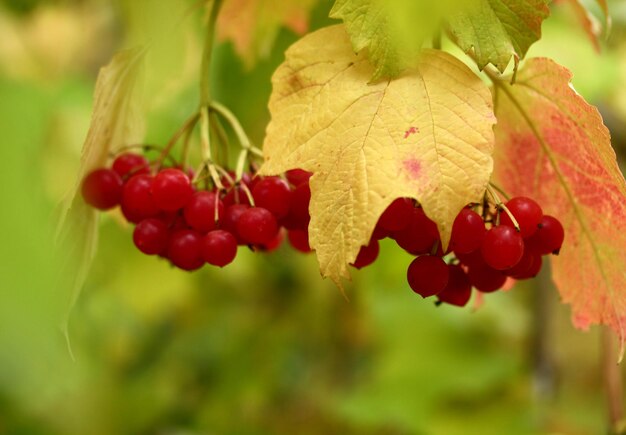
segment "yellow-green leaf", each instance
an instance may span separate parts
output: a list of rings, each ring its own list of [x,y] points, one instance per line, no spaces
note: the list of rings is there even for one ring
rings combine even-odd
[[[311,170],[310,241],[317,254],[322,274],[340,283],[342,277],[349,277],[347,266],[354,261],[361,246],[367,244],[380,214],[396,197],[411,197],[420,201],[427,215],[438,224],[444,244],[448,242],[454,218],[464,205],[481,199],[492,171],[493,127],[495,121],[489,89],[464,64],[449,54],[435,50],[424,51],[415,70],[391,81],[368,85],[373,68],[363,55],[354,53],[344,27],[340,25],[322,29],[301,39],[286,52],[286,60],[273,75],[273,91],[269,105],[272,119],[267,129],[264,150],[266,160],[260,171],[265,174],[276,174],[292,168]]]
[[[110,152],[126,144],[139,143],[143,135],[143,116],[138,102],[137,87],[145,51],[140,49],[122,51],[105,67],[99,72],[94,95],[94,105],[91,123],[82,151],[81,164],[78,172],[75,186],[66,199],[62,213],[58,239],[59,253],[63,258],[63,268],[61,272],[60,284],[68,295],[67,317],[63,320],[62,329],[66,332],[69,314],[79,294],[94,254],[97,241],[97,214],[95,210],[84,203],[80,194],[80,183],[87,173],[97,167],[104,166],[109,156]]]
[[[553,262],[553,278],[564,302],[571,304],[574,324],[581,328],[600,323],[607,324],[617,331],[623,341],[626,316],[626,182],[617,164],[615,153],[611,146],[609,133],[597,109],[586,102],[570,85],[572,74],[548,58],[530,59],[518,73],[516,85],[498,80],[494,89],[498,122],[496,129],[496,178],[510,194],[531,196],[541,204],[546,214],[554,215],[562,221],[566,236],[560,255]]]
[[[343,20],[355,51],[360,52],[366,49],[369,60],[375,66],[372,77],[373,82],[382,78],[393,78],[414,64],[424,41],[429,38],[439,29],[442,18],[455,9],[463,7],[464,0],[413,1],[399,0],[336,0],[330,13],[331,17]]]
[[[468,0],[465,9],[451,15],[449,19],[450,31],[461,48],[467,52],[473,51],[478,65],[481,70],[490,63],[497,67],[503,73],[513,56],[517,64],[517,60],[524,57],[530,46],[541,37],[541,26],[543,21],[549,14],[549,9],[545,0]]]

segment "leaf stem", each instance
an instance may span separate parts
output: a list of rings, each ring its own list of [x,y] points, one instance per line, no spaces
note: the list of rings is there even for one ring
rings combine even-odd
[[[211,110],[223,117],[233,130],[242,148],[249,150],[253,147],[249,138],[245,132],[239,121],[235,115],[226,107],[218,102],[212,101],[209,106]]]
[[[209,0],[208,6],[209,10],[209,17],[205,37],[201,64],[200,79],[200,105],[201,107],[209,105],[211,100],[210,95],[210,73],[211,59],[213,50],[216,24],[218,14],[223,0]]]
[[[489,182],[490,186],[503,196],[507,201],[510,200],[510,196],[498,185],[492,182]]]
[[[507,214],[511,220],[517,232],[520,232],[520,227],[518,222],[506,205],[502,202],[497,194],[494,190],[491,185],[487,185],[487,191],[493,199],[496,204],[498,211],[504,210]],[[496,218],[496,226],[499,225],[499,212]]]

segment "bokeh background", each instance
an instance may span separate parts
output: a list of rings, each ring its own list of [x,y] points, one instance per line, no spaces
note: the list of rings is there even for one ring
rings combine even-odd
[[[410,258],[390,243],[383,244],[380,258],[374,265],[356,273],[347,288],[348,302],[331,283],[320,278],[315,256],[296,254],[287,246],[267,255],[241,249],[235,263],[224,269],[207,268],[191,274],[175,270],[163,261],[142,255],[132,246],[131,229],[113,214],[102,216],[98,252],[69,322],[72,356],[59,326],[69,299],[56,285],[62,265],[52,246],[59,204],[76,181],[81,147],[89,125],[96,72],[120,49],[152,40],[153,47],[146,70],[147,143],[164,143],[198,105],[198,70],[204,13],[201,2],[177,0],[1,0],[0,11],[0,434],[161,434],[166,435],[243,434],[607,434],[606,367],[600,327],[583,333],[574,329],[546,270],[539,278],[508,291],[489,295],[480,309],[439,306],[414,296],[404,277]],[[619,155],[626,155],[626,1],[611,1],[614,28],[597,53],[565,1],[552,5],[552,16],[543,24],[543,39],[532,47],[529,56],[550,56],[573,71],[576,90],[601,109]],[[283,28],[255,64],[243,63],[229,41],[217,45],[211,77],[214,97],[234,110],[255,142],[260,145],[269,116],[267,109],[271,73],[282,60],[282,53],[299,36]],[[320,0],[310,15],[312,29],[327,25],[331,1]]]

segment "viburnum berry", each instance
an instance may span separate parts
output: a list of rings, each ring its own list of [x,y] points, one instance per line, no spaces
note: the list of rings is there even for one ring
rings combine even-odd
[[[267,253],[277,250],[281,246],[283,242],[285,237],[285,233],[279,229],[274,237],[269,242],[261,244],[254,245],[255,250]]]
[[[112,169],[122,178],[127,178],[134,175],[143,174],[150,174],[149,162],[144,156],[134,153],[124,153],[116,157],[112,165]]]
[[[469,267],[468,274],[469,280],[472,286],[485,293],[493,292],[499,290],[505,284],[507,277],[503,272],[492,268],[485,264]]]
[[[133,232],[133,240],[136,247],[143,253],[147,255],[154,255],[162,253],[166,250],[168,242],[169,233],[167,224],[162,220],[154,218],[147,218],[138,223]]]
[[[244,204],[234,204],[227,207],[224,213],[224,217],[220,223],[221,228],[229,232],[234,235],[237,240],[238,244],[247,244],[242,238],[237,230],[238,222],[241,216],[249,207],[248,205]]]
[[[530,265],[525,271],[515,275],[510,275],[515,279],[522,280],[536,277],[540,271],[543,263],[541,255],[535,253],[531,253],[531,260]]]
[[[275,237],[278,231],[278,226],[275,217],[268,210],[261,207],[250,207],[242,213],[237,222],[237,232],[243,241],[249,244],[258,244],[260,245],[268,243]]]
[[[564,241],[564,230],[562,225],[559,220],[552,216],[548,215],[544,215],[537,227],[538,227],[536,232],[532,237],[528,239],[528,244],[532,250],[534,250],[538,253],[544,255],[551,253],[558,254]]]
[[[352,266],[358,269],[363,268],[373,263],[377,258],[379,254],[380,249],[378,240],[373,239],[367,246],[362,246],[359,252],[355,261]]]
[[[236,256],[237,252],[237,240],[230,232],[223,230],[214,230],[207,233],[202,240],[202,257],[208,264],[223,267],[232,262]]]
[[[429,219],[421,208],[414,208],[408,225],[405,229],[393,233],[392,236],[401,248],[414,255],[430,253],[434,246],[439,240],[439,234],[435,223]]]
[[[448,265],[449,273],[449,279],[445,288],[437,294],[438,301],[462,307],[467,304],[471,296],[471,290],[472,286],[467,275],[461,266],[457,265]]]
[[[240,204],[251,205],[250,200],[246,191],[240,184],[234,187],[230,188],[226,194],[223,198],[223,202],[226,207],[236,204]]]
[[[292,192],[290,207],[288,215],[285,218],[281,219],[281,224],[288,230],[296,229],[303,230],[307,230],[310,221],[309,206],[311,195],[310,188],[308,182],[305,182],[296,187]]]
[[[224,205],[215,192],[200,191],[194,193],[183,209],[184,217],[188,225],[192,228],[200,232],[205,233],[216,228],[216,221],[223,217],[225,208]]]
[[[86,203],[100,210],[108,210],[118,205],[121,199],[123,182],[119,175],[115,172],[109,169],[96,169],[88,174],[84,179],[81,186],[81,190],[82,196]]]
[[[522,237],[513,227],[502,225],[491,228],[486,234],[481,247],[481,253],[487,265],[497,270],[504,270],[509,269],[516,265],[522,257],[524,250],[524,243]]]
[[[312,173],[301,169],[294,169],[286,171],[285,175],[288,181],[294,186],[298,186],[304,183],[308,183],[309,179],[312,175]]]
[[[310,253],[311,249],[309,241],[308,231],[304,230],[288,230],[287,236],[290,244],[294,249],[303,253]]]
[[[487,230],[481,216],[477,213],[467,208],[463,208],[454,221],[449,248],[457,254],[466,254],[474,251],[480,248]]]
[[[160,212],[154,201],[151,190],[153,179],[152,175],[139,174],[130,178],[124,185],[122,190],[121,207],[123,214],[128,221],[134,223],[138,223],[144,219],[157,216]]]
[[[515,197],[506,202],[505,206],[514,217],[519,225],[521,235],[523,238],[527,238],[533,235],[537,229],[537,226],[540,222],[544,213],[538,203],[531,199],[526,197]],[[508,213],[501,211],[500,214],[500,224],[512,227],[515,227]]]
[[[408,198],[397,198],[388,206],[380,217],[378,223],[380,227],[389,232],[400,231],[408,226],[413,213],[414,206],[412,200]]]
[[[200,268],[205,263],[202,254],[202,235],[194,230],[177,230],[170,236],[169,241],[167,256],[173,264],[183,270],[192,271]]]
[[[155,177],[152,184],[151,190],[155,203],[159,209],[166,211],[174,211],[183,208],[191,198],[193,194],[193,189],[189,178],[181,169],[168,168],[160,171]]]
[[[255,183],[252,193],[256,206],[264,208],[270,211],[278,219],[286,217],[290,210],[291,194],[291,190],[287,182],[278,177],[266,177]]]
[[[427,255],[423,255],[414,259],[409,266],[407,272],[407,280],[411,288],[414,292],[419,294],[424,298],[435,295],[444,290],[449,280],[449,271],[448,266],[441,257]]]

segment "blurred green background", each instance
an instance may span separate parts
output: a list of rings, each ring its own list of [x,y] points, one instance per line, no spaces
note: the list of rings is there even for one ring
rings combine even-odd
[[[582,434],[608,433],[600,328],[583,333],[571,327],[568,307],[561,305],[547,273],[510,291],[489,295],[481,309],[441,306],[416,298],[404,280],[410,258],[388,242],[374,265],[353,275],[346,301],[332,283],[320,279],[315,256],[297,255],[286,246],[271,254],[253,254],[242,248],[235,263],[222,270],[209,268],[190,274],[170,268],[165,262],[139,254],[132,244],[131,230],[112,215],[102,216],[98,253],[70,319],[69,332],[75,359],[71,358],[59,325],[69,297],[55,289],[62,263],[51,248],[58,204],[75,183],[81,147],[89,125],[96,71],[119,49],[152,39],[153,49],[146,73],[147,142],[164,143],[198,105],[197,73],[203,13],[201,2],[174,0],[5,0],[0,2],[0,217],[0,292],[0,434],[23,434]],[[597,54],[566,4],[558,3],[543,27],[544,39],[531,48],[530,56],[549,56],[573,70],[575,89],[600,108],[612,132],[618,155],[626,150],[626,1],[610,2],[614,29]],[[270,76],[297,35],[282,28],[271,53],[249,68],[239,59],[229,41],[216,48],[212,74],[213,94],[237,114],[254,141],[260,145],[269,116],[266,105],[271,90]],[[311,28],[326,26],[331,2],[320,0],[311,15]]]

